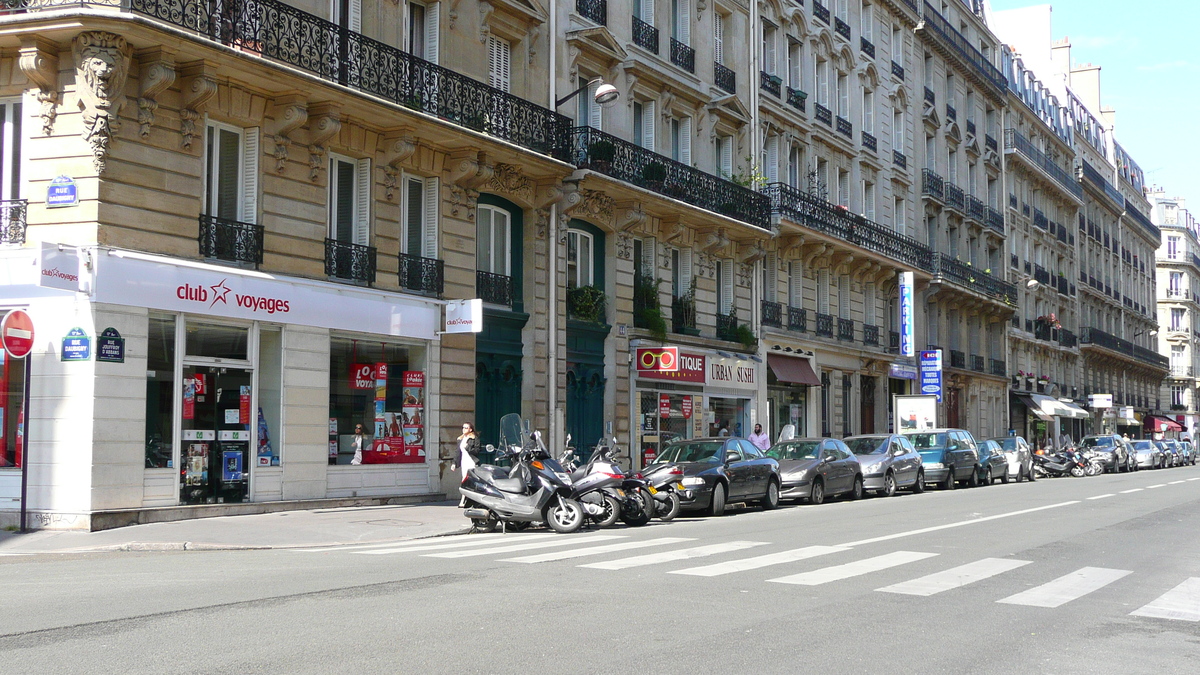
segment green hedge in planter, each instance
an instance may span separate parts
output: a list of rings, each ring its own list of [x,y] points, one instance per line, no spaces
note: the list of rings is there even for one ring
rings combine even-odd
[[[606,296],[602,289],[591,286],[583,286],[567,289],[567,308],[568,316],[577,320],[601,324],[605,323],[606,317]]]

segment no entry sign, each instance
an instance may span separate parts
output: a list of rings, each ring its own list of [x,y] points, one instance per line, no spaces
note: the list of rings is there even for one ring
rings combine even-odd
[[[25,358],[32,350],[34,338],[34,328],[32,320],[24,310],[13,310],[6,315],[0,327],[4,348],[11,357],[18,359]]]

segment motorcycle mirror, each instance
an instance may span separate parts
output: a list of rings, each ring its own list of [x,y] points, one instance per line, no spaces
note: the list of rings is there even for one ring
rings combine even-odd
[[[485,449],[489,452],[494,452],[496,448],[493,444],[487,444]]]

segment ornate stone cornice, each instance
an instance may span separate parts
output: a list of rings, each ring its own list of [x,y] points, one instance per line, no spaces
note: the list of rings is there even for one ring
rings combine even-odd
[[[308,118],[307,100],[302,94],[289,94],[275,98],[273,115],[277,126],[271,138],[276,146],[272,154],[276,161],[276,173],[284,174],[288,157],[288,150],[291,143],[291,134],[297,129],[304,125]]]
[[[59,61],[59,49],[57,44],[42,37],[24,37],[20,48],[18,64],[25,77],[38,87],[37,97],[40,104],[39,116],[42,122],[42,133],[47,136],[51,135],[57,112],[57,105],[59,101],[58,71]]]
[[[464,188],[474,190],[491,180],[494,172],[494,167],[487,163],[486,153],[475,151],[465,151],[452,155],[449,159],[448,165],[450,169],[449,182]]]
[[[393,131],[381,137],[381,150],[385,157],[383,165],[385,196],[388,201],[392,201],[395,197],[395,192],[398,185],[398,178],[401,171],[401,165],[414,155],[418,147],[412,130],[406,128]]]
[[[535,185],[531,179],[522,173],[519,167],[509,164],[499,163],[494,165],[491,175],[486,184],[486,190],[493,192],[506,193],[520,198],[528,202],[532,202],[534,197]]]
[[[139,89],[138,108],[139,133],[142,138],[147,138],[154,121],[154,113],[158,105],[157,96],[172,85],[176,78],[174,58],[175,54],[174,50],[159,46],[140,50],[136,54],[139,65]]]

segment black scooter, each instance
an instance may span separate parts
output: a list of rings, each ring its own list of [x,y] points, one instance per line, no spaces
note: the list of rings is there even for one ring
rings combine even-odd
[[[1080,453],[1067,450],[1056,454],[1033,454],[1034,471],[1043,477],[1059,477],[1069,475],[1077,477],[1082,477],[1086,475],[1089,464],[1088,460]]]
[[[603,517],[595,519],[601,527],[611,525],[619,518],[628,525],[637,527],[647,524],[653,515],[653,508],[647,509],[644,505],[651,502],[649,491],[641,491],[641,485],[630,485],[630,478],[614,460],[613,451],[602,443],[598,444],[588,462],[578,469],[574,468],[574,450],[569,448],[564,455],[564,464],[571,472],[574,490],[573,497],[582,503],[586,512],[599,505],[604,508]]]

